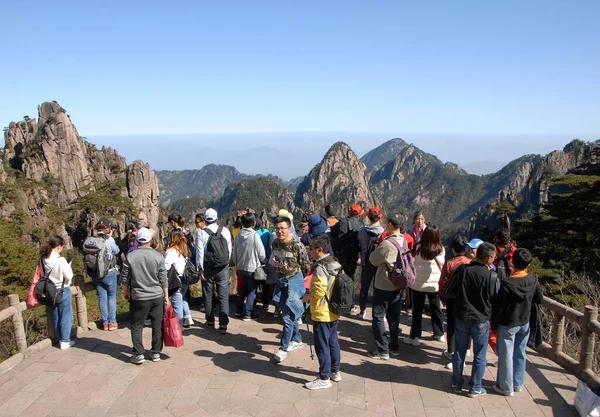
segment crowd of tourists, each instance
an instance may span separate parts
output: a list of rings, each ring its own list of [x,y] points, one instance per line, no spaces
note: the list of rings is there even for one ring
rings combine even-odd
[[[304,217],[296,224],[291,213],[282,208],[272,220],[273,228],[269,230],[251,209],[240,210],[230,230],[212,207],[194,217],[195,231],[191,233],[182,217],[170,214],[167,221],[171,229],[166,240],[164,255],[155,249],[159,244],[153,230],[128,221],[125,236],[118,245],[112,235],[112,226],[107,219],[100,219],[92,236],[83,243],[84,264],[97,289],[103,328],[107,331],[116,330],[117,261],[121,259],[120,282],[124,296],[130,303],[131,336],[133,347],[132,363],[143,364],[146,359],[142,338],[143,327],[148,320],[153,332],[149,360],[160,361],[163,346],[162,323],[165,313],[172,310],[183,329],[194,325],[188,301],[191,285],[185,271],[191,263],[196,270],[201,287],[206,326],[227,335],[230,316],[230,267],[235,266],[237,295],[234,315],[245,322],[258,319],[258,303],[281,320],[280,347],[273,353],[273,361],[280,364],[294,351],[304,347],[299,327],[308,311],[313,324],[314,347],[319,361],[319,372],[316,379],[305,384],[308,389],[328,388],[342,379],[342,361],[338,335],[339,317],[346,315],[368,321],[368,300],[372,293],[371,325],[373,334],[373,348],[367,351],[369,358],[387,360],[400,355],[400,321],[404,305],[410,318],[410,332],[401,341],[417,349],[423,336],[423,313],[428,300],[433,340],[446,343],[447,368],[452,370],[452,389],[458,393],[463,391],[465,357],[472,356],[472,369],[466,395],[476,397],[487,394],[482,382],[489,343],[498,355],[497,378],[493,388],[497,393],[508,396],[523,389],[527,344],[538,336],[539,327],[529,323],[538,315],[532,313],[543,299],[538,280],[527,272],[533,256],[529,250],[516,247],[506,229],[499,230],[493,243],[458,235],[452,239],[450,255],[446,253],[439,228],[427,222],[423,212],[415,212],[411,226],[406,228],[407,218],[400,212],[385,217],[378,207],[369,208],[366,214],[358,203],[348,208],[348,215],[338,220],[332,206],[324,207],[324,215],[317,213]],[[61,256],[63,239],[55,235],[43,249],[38,269],[51,280],[62,295],[61,302],[48,306],[61,350],[73,346],[69,336],[73,318],[69,286],[73,275],[70,262]],[[360,282],[359,304],[354,304],[354,275]]]

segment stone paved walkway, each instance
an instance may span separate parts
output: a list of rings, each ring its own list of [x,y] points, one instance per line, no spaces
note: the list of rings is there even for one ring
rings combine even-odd
[[[370,322],[343,318],[340,328],[343,380],[327,390],[308,391],[301,384],[316,377],[319,362],[310,359],[308,346],[289,354],[288,359],[279,366],[270,361],[273,352],[278,346],[278,334],[281,327],[269,313],[262,311],[259,322],[245,322],[231,318],[228,335],[223,335],[198,323],[185,333],[185,346],[179,349],[165,348],[162,361],[138,366],[129,363],[131,345],[129,329],[125,327],[113,332],[93,331],[81,333],[76,346],[66,351],[49,348],[30,358],[0,377],[0,416],[184,416],[195,417],[214,416],[299,417],[320,416],[343,417],[366,416],[412,416],[445,417],[449,416],[524,417],[576,416],[572,407],[577,379],[534,352],[529,352],[525,390],[509,399],[492,393],[476,399],[454,394],[450,388],[451,371],[445,369],[446,360],[441,356],[445,344],[432,340],[426,330],[420,348],[401,344],[401,357],[382,362],[366,357],[366,348],[371,346]],[[496,368],[488,366],[484,383],[489,389],[495,379]],[[150,332],[147,328],[143,334],[148,348]],[[194,312],[195,320],[200,321],[201,312]],[[487,361],[495,362],[495,356],[490,353]],[[306,343],[306,324],[302,335]],[[408,328],[405,322],[401,328],[406,332]]]

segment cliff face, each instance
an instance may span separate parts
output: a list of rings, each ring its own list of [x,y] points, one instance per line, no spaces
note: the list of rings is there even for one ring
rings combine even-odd
[[[448,227],[455,222],[464,208],[481,194],[484,183],[481,177],[469,174],[453,163],[443,163],[437,158],[420,150],[413,145],[406,145],[395,158],[371,174],[370,185],[377,198],[381,200],[387,212],[394,212],[398,211],[406,214],[410,219],[415,211],[420,210],[424,212],[427,219],[443,229]]]
[[[30,119],[19,122],[11,122],[5,132],[5,144],[3,164],[14,169],[8,173],[3,168],[4,188],[7,194],[0,202],[0,212],[6,217],[16,210],[22,210],[30,216],[30,229],[45,224],[47,230],[72,230],[83,227],[91,227],[99,217],[107,217],[117,223],[123,223],[126,217],[136,217],[149,226],[156,227],[158,220],[158,180],[147,164],[137,161],[128,167],[125,161],[116,150],[104,147],[100,150],[83,140],[64,109],[57,102],[45,102],[38,107],[39,120]]]
[[[344,213],[351,204],[358,203],[367,208],[377,205],[376,200],[369,188],[366,172],[366,167],[359,159],[349,146],[342,142],[338,142],[331,147],[321,162],[315,166],[299,185],[296,191],[295,202],[296,207],[304,211],[315,212],[320,212],[326,204],[332,204],[340,213]]]
[[[389,162],[395,159],[405,147],[409,146],[405,141],[399,138],[395,138],[390,140],[370,151],[361,158],[361,162],[365,164],[369,170],[375,171],[379,169]]]
[[[562,151],[554,151],[544,156],[536,155],[528,155],[511,162],[499,172],[488,176],[487,193],[473,204],[468,229],[472,235],[483,229],[492,230],[507,226],[496,208],[497,204],[504,201],[515,207],[516,212],[522,215],[528,212],[537,212],[540,206],[548,201],[550,189],[550,180],[555,177],[563,175],[591,159],[593,148],[600,145],[598,141],[593,143],[586,143],[578,140],[574,140],[565,146]]]

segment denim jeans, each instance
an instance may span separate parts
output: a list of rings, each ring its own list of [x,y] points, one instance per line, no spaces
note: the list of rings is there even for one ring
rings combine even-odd
[[[473,361],[471,379],[469,385],[470,391],[479,391],[482,387],[482,380],[487,364],[486,357],[490,327],[490,321],[479,323],[455,319],[455,342],[456,348],[454,352],[452,361],[453,365],[452,383],[459,386],[463,385],[463,374],[466,351],[469,344],[469,337],[473,338]]]
[[[242,285],[240,291],[238,295],[237,306],[237,311],[240,315],[244,315],[250,317],[252,313],[256,297],[257,282],[254,279],[254,272],[239,271],[242,281]],[[246,303],[244,308],[244,300],[248,297]]]
[[[413,314],[411,323],[410,338],[421,338],[422,334],[422,314],[424,309],[425,297],[429,298],[430,313],[434,337],[439,337],[444,335],[443,320],[439,292],[432,293],[413,290],[412,294],[413,310]]]
[[[313,322],[313,326],[315,350],[319,363],[319,379],[324,380],[329,380],[330,373],[340,372],[340,361],[341,357],[338,336],[338,320],[332,322]]]
[[[224,267],[223,269],[209,278],[202,282],[202,286],[205,303],[205,314],[207,322],[214,323],[215,318],[213,308],[213,296],[215,284],[218,298],[219,312],[219,327],[227,327],[229,320],[229,267]]]
[[[509,393],[513,392],[515,388],[523,388],[526,364],[526,348],[529,337],[529,323],[519,326],[509,327],[498,325],[498,332],[497,349],[498,357],[497,386],[503,391]]]
[[[117,281],[117,274],[115,269],[112,269],[105,277],[94,279],[94,282],[98,296],[99,307],[103,323],[116,323],[116,303]],[[108,304],[108,310],[106,309]]]
[[[70,287],[65,287],[62,291],[62,299],[61,303],[55,306],[47,306],[47,312],[52,318],[53,326],[56,338],[60,342],[70,342],[71,331],[73,324],[73,319],[72,296]],[[58,289],[56,290],[59,292],[62,290]]]
[[[282,310],[283,328],[281,336],[281,343],[280,347],[282,351],[287,351],[291,341],[299,342],[298,343],[302,342],[301,334],[300,334],[298,322],[299,317],[294,314],[286,303],[285,303]]]
[[[142,336],[145,320],[149,315],[151,322],[152,332],[151,341],[152,339],[151,353],[160,353],[163,345],[162,328],[162,323],[164,315],[164,308],[163,297],[159,297],[151,300],[132,300],[130,303],[131,329],[131,333],[133,348],[133,354],[144,354],[143,338]]]
[[[402,294],[400,290],[392,291],[386,291],[375,288],[373,302],[373,311],[372,328],[378,353],[389,353],[389,349],[397,351],[399,348],[399,328],[402,304]],[[384,317],[386,317],[390,328],[390,337],[389,342],[385,332],[385,322]]]
[[[188,303],[184,299],[180,288],[176,292],[172,294],[170,298],[173,310],[173,315],[177,317],[179,321],[180,326],[184,325],[183,324],[184,314],[184,303]]]

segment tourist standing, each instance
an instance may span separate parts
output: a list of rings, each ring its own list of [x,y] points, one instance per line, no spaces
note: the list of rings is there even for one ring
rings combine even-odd
[[[162,331],[162,322],[165,311],[169,304],[167,272],[163,255],[151,248],[152,234],[148,228],[140,228],[137,233],[137,238],[139,246],[137,250],[129,254],[125,260],[121,276],[121,280],[124,297],[130,302],[131,330],[131,335],[133,347],[133,355],[130,360],[132,363],[140,365],[145,362],[142,334],[145,318],[150,316],[152,331],[150,360],[159,362],[163,344]]]

